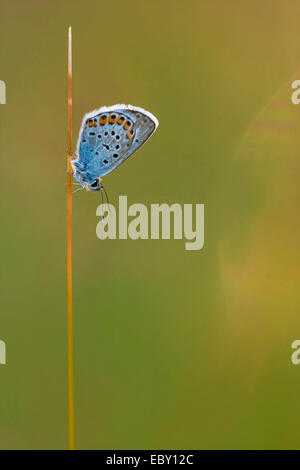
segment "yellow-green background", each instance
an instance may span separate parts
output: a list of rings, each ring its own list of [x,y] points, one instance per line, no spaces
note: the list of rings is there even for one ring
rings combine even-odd
[[[75,400],[77,448],[130,449],[299,448],[300,396],[300,366],[291,365],[291,342],[300,337],[300,184],[300,109],[290,103],[290,84],[300,64],[300,1],[212,1],[138,0],[42,1],[0,0],[0,79],[7,83],[7,104],[0,107],[1,197],[1,293],[0,338],[7,344],[7,365],[0,366],[0,448],[7,449],[67,448],[66,313],[66,102],[67,27],[73,26],[73,73],[74,149],[83,113],[105,104],[128,103],[149,109],[161,121],[157,133],[130,161],[104,179],[112,203],[117,204],[119,195],[128,195],[128,203],[205,203],[205,249],[185,252],[183,240],[98,240],[95,234],[99,195],[82,192],[74,196],[73,224]]]

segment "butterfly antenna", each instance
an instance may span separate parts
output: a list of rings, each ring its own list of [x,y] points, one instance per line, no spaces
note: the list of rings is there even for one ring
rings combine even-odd
[[[104,203],[104,198],[102,189],[100,190],[101,196],[101,200],[102,216],[102,221],[104,221],[104,211],[103,207]]]
[[[102,186],[102,187],[104,191],[106,198],[108,206],[109,206],[109,201],[107,193],[103,185]],[[110,208],[109,209],[110,211]]]

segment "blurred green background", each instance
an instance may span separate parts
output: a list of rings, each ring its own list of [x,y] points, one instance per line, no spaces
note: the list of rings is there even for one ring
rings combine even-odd
[[[67,27],[73,26],[73,150],[83,114],[104,104],[127,103],[144,107],[157,116],[161,124],[152,139],[131,159],[104,179],[112,203],[117,204],[119,195],[128,195],[128,203],[205,203],[205,249],[185,252],[183,240],[100,240],[96,238],[98,194],[83,192],[74,195],[73,224],[75,399],[77,449],[198,449],[299,448],[300,392],[300,366],[291,365],[291,342],[300,337],[300,247],[299,186],[300,170],[300,107],[291,104],[291,80],[300,65],[299,1],[213,1],[75,1],[9,1],[0,5],[0,78],[7,84],[7,104],[0,107],[1,179],[1,293],[0,338],[7,343],[7,365],[0,366],[0,448],[7,449],[67,448],[66,311],[66,101]]]

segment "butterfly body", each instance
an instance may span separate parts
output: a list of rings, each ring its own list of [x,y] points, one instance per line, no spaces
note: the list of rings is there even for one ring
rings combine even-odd
[[[158,125],[157,119],[150,113],[141,108],[136,107],[129,105],[116,105],[109,107],[102,107],[89,113],[84,116],[78,139],[75,159],[71,161],[75,179],[87,190],[102,190],[101,178],[115,169],[140,148],[153,133],[156,129]]]

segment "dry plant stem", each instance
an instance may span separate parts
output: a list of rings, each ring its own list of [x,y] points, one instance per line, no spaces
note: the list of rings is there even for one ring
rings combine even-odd
[[[67,148],[68,152],[67,157],[68,164],[67,183],[67,321],[68,348],[67,352],[68,372],[68,413],[69,435],[69,449],[74,451],[75,447],[74,409],[74,377],[73,354],[73,329],[72,306],[72,178],[71,174],[72,170],[71,166],[72,140],[72,30],[69,26],[68,35],[68,129]]]

